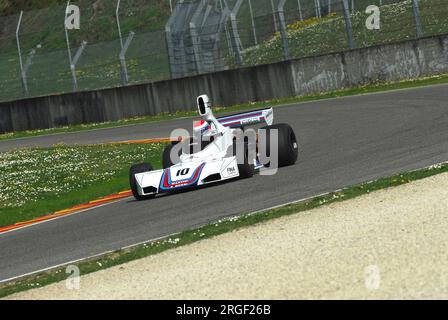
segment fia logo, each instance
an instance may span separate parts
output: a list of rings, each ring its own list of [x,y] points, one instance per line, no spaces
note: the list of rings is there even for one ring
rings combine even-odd
[[[231,168],[227,168],[227,172],[228,174],[232,174],[236,173],[236,169],[233,167],[229,167]]]

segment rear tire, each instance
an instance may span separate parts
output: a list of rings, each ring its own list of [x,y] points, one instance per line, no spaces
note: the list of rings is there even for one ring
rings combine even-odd
[[[269,157],[270,155],[271,146],[270,141],[270,130],[278,130],[278,166],[282,167],[294,165],[297,161],[298,157],[298,144],[295,133],[291,127],[287,124],[275,124],[277,125],[267,126],[260,129],[262,130],[266,130],[266,149]]]
[[[138,192],[138,184],[135,177],[136,174],[141,173],[152,171],[153,169],[151,165],[147,163],[142,163],[144,164],[138,164],[131,167],[130,171],[130,175],[129,177],[132,193],[135,199],[139,201],[154,198],[155,196],[156,195],[144,196],[140,195]]]

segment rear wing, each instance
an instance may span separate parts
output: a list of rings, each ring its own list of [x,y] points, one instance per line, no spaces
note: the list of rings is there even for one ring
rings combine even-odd
[[[272,125],[274,118],[273,111],[272,107],[268,109],[264,109],[243,113],[236,114],[229,116],[222,117],[217,119],[223,126],[233,128],[239,128],[245,126],[258,124],[262,123],[266,125]]]

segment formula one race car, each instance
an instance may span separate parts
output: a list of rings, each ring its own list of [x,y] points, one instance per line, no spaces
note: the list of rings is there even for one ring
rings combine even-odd
[[[207,95],[203,95],[197,98],[198,110],[202,120],[194,124],[194,132],[193,137],[178,142],[174,142],[166,148],[163,154],[163,170],[153,170],[152,166],[146,163],[133,166],[130,170],[130,183],[133,195],[138,200],[150,199],[159,194],[176,192],[188,188],[194,188],[231,179],[252,177],[256,171],[274,169],[295,164],[298,157],[298,145],[294,131],[288,124],[273,125],[273,109],[264,109],[218,118],[213,115],[210,101]],[[256,131],[252,129],[247,130],[246,127],[258,124],[268,125]],[[251,140],[250,130],[253,134]]]

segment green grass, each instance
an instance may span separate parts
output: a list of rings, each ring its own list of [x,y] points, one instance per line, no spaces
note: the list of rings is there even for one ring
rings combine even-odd
[[[145,145],[107,145],[85,146],[61,146],[45,149],[27,149],[0,153],[0,187],[2,191],[0,195],[0,226],[5,226],[35,218],[93,200],[98,198],[129,189],[129,168],[135,163],[148,162],[157,168],[161,168],[161,154],[165,144],[147,144]]]
[[[29,52],[39,44],[41,48],[37,50],[28,73],[28,84],[31,96],[46,95],[52,93],[70,92],[72,88],[72,81],[67,52],[65,35],[61,19],[64,13],[66,1],[52,1],[53,6],[33,11],[25,10],[20,35],[21,46],[25,63]],[[81,8],[81,29],[69,31],[71,48],[74,54],[83,40],[87,41],[88,45],[77,65],[77,74],[80,90],[91,90],[121,85],[118,55],[121,49],[115,18],[115,1],[102,0],[103,9],[94,15],[92,0],[79,0],[74,3]],[[136,34],[127,54],[127,65],[131,84],[150,80],[154,81],[169,78],[168,60],[165,45],[164,26],[170,15],[169,0],[128,0],[122,1],[120,18],[122,33],[125,39],[131,30]],[[22,98],[21,82],[19,78],[20,70],[15,35],[15,29],[19,15],[0,18],[0,101]],[[30,4],[27,8],[32,9],[38,6]]]
[[[417,38],[413,12],[412,1],[406,1],[380,6],[381,18],[381,30],[368,30],[365,25],[366,20],[369,15],[364,12],[366,7],[373,2],[356,0],[357,8],[362,9],[351,15],[355,45],[359,48],[413,39]],[[301,58],[349,50],[344,18],[341,12],[333,17],[325,17],[316,23],[294,30],[288,30],[288,39],[291,58]],[[445,0],[419,0],[424,36],[440,35],[448,33],[448,7]],[[283,60],[283,46],[280,34],[276,34],[259,45],[246,48],[243,52],[243,61],[245,66],[251,66],[276,62]]]
[[[242,216],[225,219],[216,222],[199,228],[182,232],[178,234],[131,248],[114,252],[101,257],[78,263],[81,275],[87,274],[159,253],[167,250],[186,245],[208,238],[274,219],[284,216],[295,214],[332,203],[352,199],[385,188],[394,187],[435,175],[448,172],[448,163],[402,174],[350,187],[338,192],[331,193],[308,200],[284,206],[280,208]],[[68,275],[64,272],[66,268],[62,267],[50,271],[27,277],[23,279],[0,285],[0,297],[4,297],[18,292],[44,286],[67,279]]]
[[[448,74],[442,74],[429,77],[417,79],[411,79],[394,82],[379,82],[357,87],[343,89],[325,93],[294,97],[290,97],[260,102],[253,102],[227,107],[216,106],[213,111],[218,114],[241,111],[252,109],[268,107],[277,107],[297,103],[349,96],[393,90],[411,88],[448,83]],[[12,132],[4,134],[0,134],[0,141],[4,140],[33,137],[53,134],[57,134],[109,128],[153,122],[170,120],[185,117],[192,117],[197,116],[196,111],[185,111],[169,114],[160,114],[156,116],[147,116],[110,122],[80,125],[40,130]]]
[[[20,12],[20,10],[32,10],[41,9],[53,5],[58,5],[67,3],[65,0],[0,0],[0,15],[3,16],[9,15],[16,14]]]

